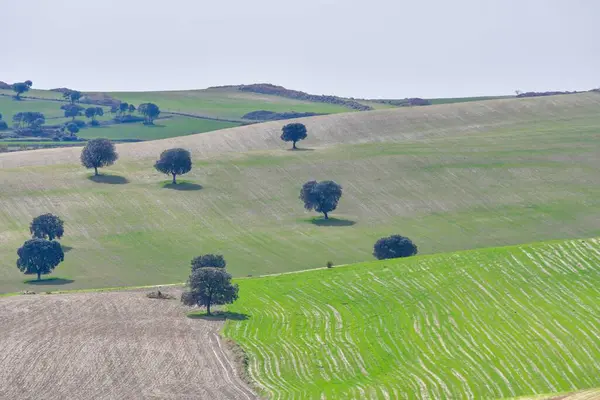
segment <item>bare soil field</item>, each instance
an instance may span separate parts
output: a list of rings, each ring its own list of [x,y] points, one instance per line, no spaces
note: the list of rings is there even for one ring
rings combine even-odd
[[[178,300],[160,300],[147,298],[144,291],[101,293],[81,293],[61,295],[23,295],[0,299],[0,399],[214,399],[255,399],[255,395],[241,380],[235,370],[231,355],[218,335],[223,322],[187,318],[183,307]],[[173,290],[168,291],[173,294],[180,295]]]

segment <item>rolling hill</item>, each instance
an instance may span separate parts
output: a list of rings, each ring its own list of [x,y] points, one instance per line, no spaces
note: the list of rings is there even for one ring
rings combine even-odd
[[[242,345],[248,357],[248,372],[260,388],[273,399],[494,399],[546,393],[571,392],[600,386],[600,239],[551,242],[381,261],[296,273],[238,280],[241,298],[227,310],[245,317],[227,321],[224,334]]]
[[[267,112],[274,113],[273,119],[293,118],[302,114],[333,114],[357,111],[356,107],[363,107],[367,109],[392,109],[397,107],[374,100],[362,100],[346,99],[333,96],[316,96],[267,84],[217,87],[199,90],[140,92],[84,92],[84,100],[124,102],[136,105],[146,102],[153,102],[160,106],[162,114],[154,126],[144,126],[138,123],[114,124],[106,103],[102,102],[105,115],[97,118],[103,125],[96,127],[85,127],[77,135],[83,139],[105,137],[115,141],[139,141],[160,139],[213,131],[263,121]],[[60,107],[64,102],[61,92],[54,90],[39,90],[33,89],[23,95],[23,101],[12,101],[13,92],[6,89],[0,89],[0,112],[11,127],[12,116],[18,112],[31,111],[41,112],[47,117],[46,126],[59,126],[68,122],[71,118],[65,118]],[[80,145],[84,143],[55,141],[44,137],[39,138],[31,137],[15,139],[5,137],[7,132],[0,132],[0,149],[17,150],[25,148],[47,148]],[[493,99],[498,97],[466,98],[432,99],[433,104],[463,102]],[[278,94],[262,93],[251,90],[264,90],[278,90]],[[285,97],[290,93],[302,98]],[[84,102],[80,104],[85,107],[90,106]]]
[[[309,139],[299,144],[305,151],[291,151],[279,138],[282,122],[265,123],[170,139],[118,145],[120,159],[98,183],[88,179],[90,173],[79,166],[79,148],[41,150],[0,155],[0,256],[0,293],[30,288],[14,264],[17,249],[28,236],[28,225],[33,217],[45,212],[55,213],[66,221],[66,233],[62,242],[68,249],[65,261],[54,274],[65,279],[64,289],[184,282],[189,270],[189,260],[200,253],[223,253],[234,276],[284,272],[322,266],[329,260],[339,265],[371,259],[372,244],[380,237],[396,232],[413,238],[423,254],[543,240],[600,236],[600,133],[599,94],[585,94],[526,99],[511,99],[329,115],[301,120],[309,129]],[[301,184],[310,179],[332,179],[344,186],[344,195],[328,226],[304,211],[298,197]],[[190,149],[194,158],[194,170],[183,178],[189,182],[175,190],[163,185],[165,178],[151,167],[162,150],[176,146]]]

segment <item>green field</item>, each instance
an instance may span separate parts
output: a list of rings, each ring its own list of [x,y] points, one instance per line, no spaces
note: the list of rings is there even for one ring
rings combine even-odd
[[[79,138],[88,139],[102,137],[114,140],[134,139],[145,140],[153,140],[187,135],[234,127],[241,124],[229,122],[187,117],[163,113],[167,118],[158,119],[153,126],[146,126],[140,123],[116,124],[93,127],[84,127],[78,134]],[[12,116],[18,112],[27,111],[42,112],[46,117],[46,125],[61,125],[72,119],[63,117],[64,113],[60,108],[63,103],[52,101],[25,99],[21,101],[15,101],[10,97],[0,96],[0,112],[7,123],[12,127]],[[105,116],[96,118],[100,121],[110,121],[112,117],[108,108],[104,107]],[[41,93],[55,93],[43,91],[35,91],[27,94],[42,97]],[[78,119],[89,122],[88,118],[78,117]],[[4,142],[0,141],[0,145],[5,147]],[[67,146],[72,144],[68,143],[61,143]],[[54,145],[61,145],[60,141]],[[53,98],[48,94],[47,98]]]
[[[3,116],[3,120],[7,122],[12,127],[12,119],[13,115],[19,112],[30,111],[34,111],[43,113],[47,120],[46,124],[51,124],[51,117],[64,117],[64,111],[60,109],[62,103],[54,101],[37,100],[29,99],[24,99],[20,101],[16,101],[9,97],[4,96],[0,96],[0,112]]]
[[[206,132],[239,126],[235,123],[185,117],[175,116],[173,117],[156,120],[154,126],[147,126],[139,123],[117,124],[105,126],[92,127],[81,130],[78,136],[87,139],[103,137],[114,140],[123,139],[134,139],[153,140],[187,135]]]
[[[108,93],[115,98],[130,103],[138,104],[146,102],[154,102],[162,109],[170,111],[181,112],[210,117],[240,119],[246,114],[253,111],[262,110],[277,112],[285,112],[292,111],[299,112],[332,113],[351,112],[351,109],[341,106],[329,104],[295,100],[282,97],[241,91],[234,89],[220,89],[213,89],[182,91],[138,92],[120,92]]]
[[[514,98],[514,96],[479,96],[477,97],[472,97],[450,98],[439,98],[429,99],[433,105],[445,104],[457,103],[468,102],[479,101],[494,100],[508,98]]]
[[[238,280],[241,298],[227,309],[246,319],[228,321],[224,333],[241,345],[249,357],[248,372],[261,389],[275,399],[451,399],[489,399],[578,390],[600,387],[600,239],[553,242],[381,261],[307,272]]]
[[[490,101],[328,116],[306,120],[310,137],[299,145],[314,151],[288,151],[289,145],[279,141],[282,122],[261,124],[165,140],[119,145],[120,161],[104,171],[107,183],[92,182],[79,163],[79,148],[0,154],[0,293],[28,288],[15,265],[16,250],[28,236],[28,226],[32,218],[47,211],[59,215],[67,223],[63,244],[71,249],[53,275],[72,278],[62,289],[159,284],[185,281],[191,258],[207,252],[223,253],[234,276],[276,273],[323,266],[329,259],[337,264],[372,260],[372,245],[378,238],[395,232],[412,238],[423,254],[555,239],[600,236],[600,113],[600,96],[588,94],[547,98]],[[304,211],[298,196],[301,185],[309,179],[333,179],[343,186],[344,194],[333,216],[343,220],[341,226],[319,226],[310,222],[315,214]],[[191,149],[195,169],[183,178],[193,183],[176,190],[161,187],[166,178],[151,167],[161,151],[172,146]]]

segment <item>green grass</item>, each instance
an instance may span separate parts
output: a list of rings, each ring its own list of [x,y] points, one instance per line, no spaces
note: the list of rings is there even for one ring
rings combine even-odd
[[[258,94],[230,89],[208,89],[204,90],[147,92],[117,92],[108,94],[118,99],[130,103],[138,104],[146,102],[154,102],[162,109],[170,111],[189,113],[204,116],[239,119],[244,115],[252,111],[263,110],[278,112],[294,111],[299,112],[331,113],[350,112],[351,109],[336,105],[295,100],[282,97]]]
[[[146,126],[140,123],[106,125],[97,127],[83,127],[77,135],[82,138],[87,139],[102,137],[117,140],[130,139],[153,140],[207,132],[211,131],[239,126],[239,123],[226,122],[178,116],[157,120],[154,126]],[[61,125],[72,119],[62,117],[65,113],[59,108],[63,103],[51,101],[25,99],[21,101],[15,101],[9,97],[0,96],[0,112],[7,123],[12,127],[12,118],[15,113],[26,111],[33,111],[42,112],[46,117],[46,125]],[[102,121],[109,121],[112,116],[105,107],[105,116],[97,118]],[[31,94],[37,96],[45,91],[38,91]],[[72,144],[59,142],[55,146]],[[89,120],[79,116],[79,119],[89,122]],[[37,144],[36,141],[30,141],[32,145]]]
[[[355,399],[421,399],[464,398],[489,399],[578,390],[600,386],[600,324],[600,239],[551,242],[381,261],[292,274],[238,280],[241,298],[226,310],[246,318],[227,322],[224,333],[242,346],[249,358],[249,374],[262,390],[276,399],[308,398]]]
[[[0,155],[0,292],[13,292],[27,288],[15,264],[17,250],[28,237],[30,219],[48,211],[64,218],[66,234],[61,242],[73,248],[54,272],[75,281],[61,289],[146,285],[186,281],[191,258],[203,253],[222,253],[228,261],[228,268],[236,277],[284,272],[323,266],[329,261],[340,264],[371,260],[372,246],[378,238],[396,233],[410,237],[424,254],[545,240],[600,236],[600,115],[593,96],[558,96],[562,102],[550,108],[548,99],[491,102],[483,107],[490,110],[488,116],[472,104],[437,107],[438,113],[457,110],[458,117],[445,113],[436,128],[436,114],[427,113],[427,121],[417,117],[424,109],[395,110],[388,115],[365,113],[320,118],[311,124],[312,136],[300,145],[315,150],[292,152],[278,140],[279,127],[273,124],[254,125],[229,132],[224,142],[248,144],[248,153],[223,153],[219,135],[197,135],[160,142],[135,143],[121,147],[121,157],[115,165],[100,172],[118,177],[100,183],[88,179],[90,172],[79,165],[77,149],[59,150],[73,156],[68,164],[10,167],[5,161],[9,155]],[[310,222],[318,214],[305,211],[298,197],[301,185],[309,179],[333,179],[344,187],[342,199],[331,217],[345,222],[340,226],[322,226]],[[162,149],[181,145],[192,150],[194,168],[181,179],[202,187],[198,190],[174,190],[161,186],[168,178],[152,168]],[[373,143],[351,143],[378,132],[385,132]],[[11,156],[38,162],[39,152]],[[268,141],[272,149],[251,150],[254,144]],[[51,160],[63,153],[51,152],[40,160]],[[384,121],[365,122],[372,114]],[[472,112],[467,120],[462,107]],[[339,132],[341,138],[323,136]]]
[[[444,104],[458,103],[467,102],[479,101],[492,100],[509,98],[513,98],[516,96],[479,96],[475,97],[471,97],[451,98],[439,98],[429,99],[433,105]]]
[[[80,130],[78,136],[85,139],[98,138],[106,138],[114,140],[125,139],[134,139],[153,140],[207,132],[211,131],[239,126],[239,124],[234,123],[201,119],[177,116],[170,118],[157,120],[153,126],[149,126],[139,123],[117,124],[105,126],[90,127]]]
[[[3,120],[6,121],[9,126],[12,126],[12,119],[13,115],[19,112],[32,111],[43,113],[47,119],[45,124],[53,124],[51,117],[60,117],[64,116],[64,111],[59,108],[63,103],[51,101],[38,100],[24,99],[20,101],[16,101],[11,98],[3,96],[0,96],[0,112],[3,116]]]

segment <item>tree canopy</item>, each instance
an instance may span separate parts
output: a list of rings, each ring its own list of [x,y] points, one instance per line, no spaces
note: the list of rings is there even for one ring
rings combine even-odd
[[[226,262],[222,255],[209,254],[205,254],[194,258],[191,262],[192,267],[192,271],[201,268],[206,268],[210,267],[215,268],[226,268]]]
[[[119,104],[119,112],[122,113],[128,112],[129,108],[129,104],[127,102],[123,102]]]
[[[20,100],[20,95],[25,92],[29,91],[32,86],[32,81],[28,80],[24,82],[21,82],[15,83],[12,85],[12,89],[16,94],[15,99]]]
[[[79,101],[82,96],[82,93],[76,90],[72,90],[68,89],[63,92],[63,98],[68,101],[72,104],[75,104],[75,102]]]
[[[413,256],[417,254],[418,248],[409,238],[398,235],[393,235],[379,239],[375,244],[373,254],[378,260]]]
[[[282,132],[281,139],[286,142],[293,142],[293,149],[296,149],[296,142],[305,139],[307,136],[307,130],[305,125],[300,123],[291,123],[286,125],[282,128]]]
[[[43,113],[37,112],[32,112],[28,111],[26,112],[19,112],[13,115],[12,119],[17,129],[27,128],[36,129],[40,127],[45,123],[45,117]]]
[[[184,174],[190,171],[192,167],[191,155],[189,151],[182,148],[174,148],[163,151],[160,156],[160,159],[155,162],[155,167],[158,171],[168,175],[172,175],[172,183],[176,185],[176,176]]]
[[[83,115],[84,109],[83,107],[77,104],[69,104],[61,107],[64,109],[64,116],[68,118],[72,118],[72,120],[75,120],[75,117]]]
[[[62,238],[64,231],[64,224],[62,220],[58,217],[50,213],[46,213],[48,214],[43,214],[34,218],[30,225],[30,232],[34,238],[48,239],[51,240],[58,239]]]
[[[17,254],[18,255],[17,266],[22,273],[27,274],[36,274],[39,281],[42,274],[47,274],[51,272],[64,260],[64,253],[61,246],[58,242],[44,239],[34,238],[25,242],[22,247],[18,249]]]
[[[102,107],[89,107],[85,110],[85,114],[86,118],[90,118],[92,121],[91,120],[92,125],[97,125],[96,117],[98,116],[102,116],[104,115],[104,111]]]
[[[339,201],[342,195],[342,187],[333,181],[324,181],[320,182],[314,181],[309,181],[304,184],[301,189],[300,198],[304,203],[304,207],[308,210],[314,209],[315,211],[323,213],[325,218],[328,219],[328,213],[336,209]]]
[[[76,135],[80,130],[79,126],[75,123],[74,122],[70,122],[64,126],[64,129],[69,133],[71,137],[76,137],[73,135]]]
[[[154,119],[158,117],[160,113],[160,109],[156,104],[152,103],[143,103],[138,106],[138,112],[142,114],[145,118],[145,124],[149,125],[153,124]]]
[[[80,159],[83,166],[87,168],[94,168],[96,177],[98,174],[98,168],[111,165],[119,158],[114,145],[109,139],[98,138],[100,139],[93,139],[88,141],[81,154]]]
[[[191,306],[197,305],[207,307],[207,315],[211,315],[211,306],[233,303],[238,297],[239,285],[231,283],[231,275],[226,272],[224,268],[212,268],[200,268],[193,270],[188,281],[189,291],[184,292],[181,297],[181,301],[186,305]]]

